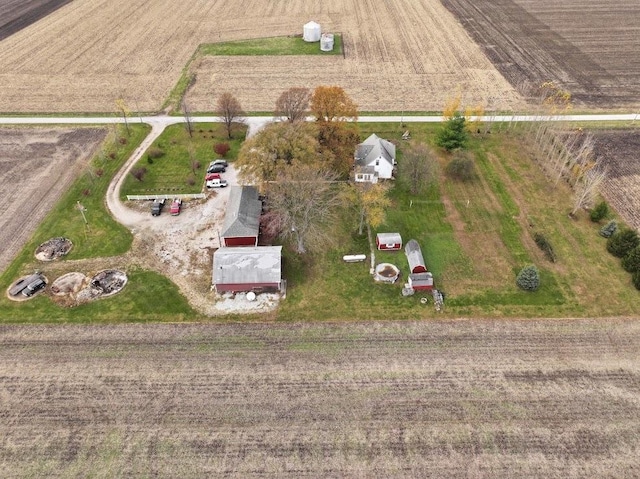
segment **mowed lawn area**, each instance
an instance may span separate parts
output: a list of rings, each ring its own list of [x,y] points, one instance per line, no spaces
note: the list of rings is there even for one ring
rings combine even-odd
[[[225,127],[219,123],[198,123],[193,125],[191,136],[184,124],[170,125],[147,151],[132,170],[144,168],[146,172],[140,181],[132,175],[128,175],[121,190],[121,199],[125,200],[127,195],[136,195],[174,193],[198,193],[202,192],[206,170],[210,161],[222,157],[213,150],[218,143],[227,143],[230,149],[224,158],[231,161],[235,159],[246,132],[246,125],[237,125],[232,131],[232,138],[229,140]],[[157,153],[153,154],[154,149]]]
[[[606,241],[598,235],[599,225],[592,223],[584,211],[572,220],[568,215],[572,207],[572,194],[567,185],[551,186],[535,163],[518,130],[496,125],[490,134],[472,137],[469,147],[475,159],[479,178],[467,183],[450,180],[443,173],[426,194],[414,197],[400,181],[396,181],[390,195],[394,204],[387,212],[385,224],[371,232],[400,232],[404,242],[414,238],[420,243],[428,269],[434,274],[436,285],[446,296],[444,312],[436,313],[431,297],[426,307],[421,301],[424,293],[402,298],[401,290],[409,271],[405,252],[376,252],[376,263],[389,262],[398,266],[403,274],[395,285],[375,284],[369,273],[369,256],[365,263],[343,263],[342,255],[360,253],[370,255],[367,237],[356,235],[357,221],[355,211],[345,211],[342,234],[326,252],[310,258],[301,258],[288,252],[285,260],[285,269],[290,288],[277,317],[283,320],[325,320],[383,318],[404,319],[471,316],[512,317],[547,317],[629,315],[635,313],[640,295],[616,260],[606,252]],[[365,124],[360,125],[361,139],[374,133],[398,143],[400,169],[402,149],[410,143],[400,139],[405,128],[398,124]],[[541,272],[541,288],[535,293],[523,292],[514,283],[518,271],[527,264],[535,264]],[[412,141],[432,144],[440,124],[411,124]],[[535,232],[542,233],[550,241],[558,256],[557,262],[550,263],[532,240]],[[443,170],[451,156],[435,147]]]

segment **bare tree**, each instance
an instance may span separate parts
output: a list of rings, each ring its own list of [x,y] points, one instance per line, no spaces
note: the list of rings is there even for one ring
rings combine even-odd
[[[194,137],[193,136],[193,123],[189,108],[188,107],[186,100],[183,99],[182,104],[182,111],[185,118],[185,126],[190,138]]]
[[[439,164],[436,157],[428,146],[419,142],[418,144],[413,144],[404,152],[399,168],[399,178],[408,185],[411,193],[415,195],[423,192],[425,188],[436,180],[439,172]]]
[[[331,228],[335,223],[337,212],[343,203],[341,195],[335,182],[336,176],[332,172],[319,170],[312,165],[294,164],[285,170],[277,181],[268,185],[268,203],[273,221],[277,223],[281,236],[292,238],[295,243],[295,249],[299,254],[303,254],[310,250],[316,250],[332,242]]]
[[[233,124],[239,122],[240,118],[244,113],[240,103],[231,93],[226,92],[221,94],[218,100],[216,112],[222,119],[228,134],[228,139],[232,138]]]
[[[276,101],[276,115],[286,117],[289,122],[303,121],[309,108],[309,102],[312,94],[308,88],[298,87],[294,87],[283,92]]]
[[[574,207],[570,214],[572,217],[579,209],[592,207],[597,196],[601,185],[607,177],[606,169],[603,168],[598,165],[595,165],[580,175],[575,184],[574,185]]]
[[[124,99],[120,98],[115,101],[116,108],[118,112],[122,114],[127,132],[127,136],[130,136],[130,130],[127,118],[130,116],[131,112]]]

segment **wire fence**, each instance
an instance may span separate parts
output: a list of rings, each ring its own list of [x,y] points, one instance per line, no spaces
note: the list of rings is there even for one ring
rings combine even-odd
[[[179,198],[184,200],[193,199],[203,199],[207,196],[203,193],[194,193],[192,194],[161,194],[139,195],[127,195],[127,200],[131,201],[148,200],[170,199]]]

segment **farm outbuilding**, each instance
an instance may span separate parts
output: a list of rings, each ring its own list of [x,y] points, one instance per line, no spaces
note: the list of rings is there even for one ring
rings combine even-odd
[[[321,37],[321,26],[314,21],[310,21],[303,26],[303,40],[307,42],[316,42],[320,41]]]
[[[216,250],[213,256],[213,283],[217,292],[272,292],[279,291],[282,285],[281,256],[282,246],[258,246],[256,247],[223,247]]]
[[[400,250],[402,247],[402,239],[400,233],[378,233],[376,236],[376,244],[378,250],[392,250],[390,251]]]
[[[362,182],[377,183],[379,179],[389,179],[393,178],[393,171],[396,164],[396,149],[394,144],[377,136],[376,134],[372,134],[363,142],[358,145],[354,156],[355,164],[355,182]]]
[[[408,283],[410,287],[414,290],[418,291],[423,290],[433,290],[434,284],[433,275],[429,272],[422,273],[410,274],[408,278]]]
[[[406,244],[405,248],[405,252],[408,261],[411,274],[424,273],[428,271],[424,260],[420,246],[417,241],[412,239]]]
[[[260,217],[262,209],[262,203],[258,197],[258,192],[255,187],[247,186],[238,187],[234,186],[231,188],[221,236],[221,245],[226,247],[243,246],[257,246],[258,242]]]

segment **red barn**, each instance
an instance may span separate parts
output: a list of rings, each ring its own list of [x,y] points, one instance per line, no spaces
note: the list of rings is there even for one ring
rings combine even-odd
[[[217,292],[264,292],[268,291],[277,292],[282,288],[281,265],[281,254],[282,246],[259,246],[257,247],[223,247],[216,250],[213,256],[213,283]]]
[[[376,244],[378,250],[388,250],[393,251],[402,249],[402,239],[400,233],[378,233],[376,237]]]
[[[405,252],[409,264],[410,272],[413,274],[421,273],[425,273],[428,271],[422,254],[420,246],[417,241],[412,239],[406,244],[405,248]]]
[[[231,189],[224,220],[223,231],[221,239],[221,246],[231,247],[238,246],[257,246],[258,242],[260,217],[262,208],[262,204],[258,197],[258,192],[254,187],[248,186],[241,187],[231,187]]]

